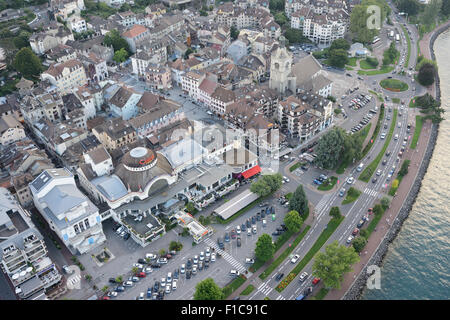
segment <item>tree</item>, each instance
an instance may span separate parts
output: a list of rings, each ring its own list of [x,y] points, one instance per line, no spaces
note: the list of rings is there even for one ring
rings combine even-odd
[[[271,259],[273,256],[275,249],[274,245],[272,242],[272,238],[270,235],[266,234],[262,234],[258,239],[256,244],[255,253],[256,258],[260,260],[265,262]]]
[[[317,156],[314,160],[314,164],[325,169],[334,169],[338,164],[341,158],[344,148],[345,136],[345,132],[342,128],[334,127],[322,136],[319,140],[315,152]]]
[[[123,48],[130,54],[131,52],[128,42],[123,38],[121,36],[118,30],[114,29],[110,31],[105,35],[103,42],[106,46],[112,46],[115,52]]]
[[[287,27],[284,36],[291,44],[309,43],[311,42],[307,37],[303,36],[302,30],[296,29],[291,28]]]
[[[398,0],[397,2],[396,0],[396,5],[399,11],[407,13],[409,16],[413,16],[418,14],[420,10],[421,6],[421,4],[416,0]]]
[[[160,249],[159,252],[160,257],[161,256],[165,255],[166,252],[165,249]]]
[[[436,22],[436,20],[438,17],[439,12],[442,6],[442,0],[430,0],[425,7],[421,17],[421,22],[425,25],[431,25]]]
[[[399,181],[400,180],[396,179],[394,180],[393,180],[392,184],[392,188],[395,189],[397,189],[399,185]]]
[[[16,48],[19,49],[30,46],[29,45],[29,43],[30,33],[25,31],[21,31],[19,35],[16,37],[14,37],[13,41]]]
[[[105,293],[108,291],[109,288],[106,284],[101,290]]]
[[[282,184],[282,175],[278,173],[277,174],[265,175],[261,176],[258,180],[251,185],[250,189],[252,192],[257,194],[262,197],[268,196],[280,188]]]
[[[284,219],[284,223],[289,231],[293,233],[299,232],[302,225],[303,221],[298,212],[294,210],[288,212],[285,217]]]
[[[125,48],[121,48],[121,49],[115,52],[113,59],[115,62],[120,64],[121,63],[126,61],[129,55]]]
[[[313,275],[322,279],[326,287],[340,289],[344,274],[351,271],[351,265],[359,261],[359,257],[353,247],[347,247],[343,245],[339,246],[338,241],[335,241],[325,248],[325,252],[317,252],[313,265]]]
[[[189,47],[186,51],[184,55],[184,59],[188,59],[190,54],[194,52],[192,48]]]
[[[429,86],[434,83],[435,77],[435,73],[436,73],[434,65],[430,63],[424,63],[419,70],[418,77],[418,81],[424,86]]]
[[[447,18],[450,14],[450,0],[443,0],[442,3],[441,11],[442,15],[446,16]]]
[[[335,207],[337,206],[333,207],[332,207],[330,211],[330,216],[334,217],[332,218],[335,219],[339,219],[341,217],[341,213],[339,207]]]
[[[382,204],[377,204],[373,207],[373,211],[375,215],[381,215],[384,211],[381,205]]]
[[[284,0],[270,0],[269,3],[269,10],[270,8],[271,12],[273,11],[284,11],[285,5],[285,4]]]
[[[42,65],[40,60],[32,51],[28,46],[19,50],[14,59],[13,65],[15,69],[19,72],[26,78],[30,78],[38,76],[42,70]]]
[[[286,16],[284,12],[279,12],[274,15],[275,22],[281,26],[279,27],[281,27],[289,22],[289,20]]]
[[[380,201],[381,205],[385,211],[389,206],[390,204],[390,202],[389,198],[385,197],[383,197]]]
[[[302,185],[299,185],[293,194],[289,202],[289,208],[290,210],[294,210],[300,213],[300,215],[304,217],[308,216],[309,213],[308,200],[305,193]]]
[[[361,237],[361,236],[353,240],[352,245],[356,252],[360,253],[367,243],[367,239],[365,237]]]
[[[354,35],[354,41],[361,42],[367,44],[372,43],[373,39],[379,32],[375,29],[367,29],[367,22],[370,16],[367,12],[367,6],[361,5],[357,5],[351,10],[350,23],[350,30]]]
[[[122,283],[123,281],[123,277],[121,276],[117,276],[115,279],[116,282],[118,283]]]
[[[329,56],[328,60],[330,65],[336,67],[340,68],[344,68],[345,66],[348,62],[349,61],[348,56],[347,50],[341,49],[335,49],[329,51]]]
[[[342,39],[337,39],[333,41],[329,49],[332,50],[338,49],[342,49],[346,51],[347,51],[350,49],[350,45],[346,40],[341,38]]]
[[[360,232],[360,237],[366,238],[367,239],[369,235],[369,233],[367,229],[361,229]]]
[[[236,40],[238,38],[240,31],[233,25],[232,27],[231,25],[230,32],[230,37],[233,39],[231,40]]]
[[[196,286],[196,290],[194,294],[194,300],[222,300],[225,298],[222,289],[216,284],[212,278],[208,278],[204,280],[199,282]]]
[[[171,241],[169,245],[169,250],[181,251],[181,250],[183,246],[181,242],[173,241]]]
[[[133,274],[136,274],[139,270],[139,268],[137,267],[133,267],[131,270]]]
[[[195,210],[195,207],[193,203],[192,202],[188,202],[186,205],[186,210],[190,213],[192,214]]]

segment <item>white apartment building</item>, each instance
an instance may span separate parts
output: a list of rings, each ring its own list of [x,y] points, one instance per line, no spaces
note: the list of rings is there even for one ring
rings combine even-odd
[[[185,74],[181,75],[182,83],[182,90],[188,94],[191,97],[196,100],[198,100],[198,89],[201,83],[205,77],[205,75],[199,72],[194,71],[190,71]]]
[[[14,115],[9,114],[4,116],[0,118],[0,145],[7,145],[16,142],[26,137],[25,132],[23,127],[21,123],[16,119]]]
[[[41,74],[41,80],[48,80],[57,87],[61,95],[67,94],[71,92],[73,88],[83,86],[87,83],[87,79],[85,71],[83,65],[80,61],[74,60],[68,60],[68,61],[61,63],[51,65],[48,70],[47,70]]]
[[[82,18],[78,16],[73,16],[69,18],[68,21],[69,28],[73,31],[78,33],[82,32],[87,31],[87,25],[85,19]]]
[[[76,186],[74,177],[67,168],[61,169],[52,169],[43,171],[30,185],[34,203],[36,207],[43,217],[48,223],[50,227],[61,239],[70,251],[74,254],[85,254],[106,241],[102,228],[101,219],[98,209]]]

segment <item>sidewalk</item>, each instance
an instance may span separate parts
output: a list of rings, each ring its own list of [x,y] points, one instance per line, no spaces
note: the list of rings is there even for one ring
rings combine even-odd
[[[342,298],[354,282],[356,278],[364,268],[386,235],[392,223],[396,218],[414,182],[427,147],[430,136],[432,123],[429,119],[424,123],[417,147],[415,150],[408,149],[403,159],[407,159],[411,160],[407,175],[403,179],[397,191],[397,193],[392,200],[390,206],[385,212],[382,219],[379,222],[376,228],[369,238],[366,246],[360,255],[360,262],[352,266],[354,270],[344,275],[344,279],[339,290],[335,289],[330,290],[324,300],[337,300]]]
[[[303,224],[302,228],[299,232],[294,234],[291,238],[286,241],[283,246],[279,248],[272,259],[268,261],[262,266],[254,273],[235,291],[226,299],[231,300],[240,295],[240,294],[248,285],[252,284],[255,288],[260,287],[258,286],[264,282],[258,276],[265,271],[270,265],[274,261],[283,253],[301,232],[305,229],[306,225],[312,226],[314,221],[313,219],[313,215],[310,207],[310,214],[306,220]],[[243,297],[248,297],[247,295]]]

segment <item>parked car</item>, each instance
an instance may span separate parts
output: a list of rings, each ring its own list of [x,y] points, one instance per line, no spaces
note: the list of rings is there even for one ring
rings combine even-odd
[[[319,283],[321,279],[316,277],[316,278],[313,279],[312,284],[315,285]]]
[[[354,238],[354,236],[350,235],[347,239],[346,243],[349,244],[351,243]]]
[[[300,276],[299,278],[300,282],[304,282],[308,276],[308,273],[307,272],[303,272]]]
[[[353,236],[356,236],[358,234],[359,230],[359,228],[355,228],[352,233]]]
[[[166,258],[159,258],[157,261],[157,263],[162,264],[166,264],[168,263],[168,259]]]
[[[230,242],[230,236],[228,232],[226,232],[224,237],[224,241],[226,242]]]
[[[230,276],[234,277],[238,277],[240,274],[240,272],[234,269],[230,270]]]
[[[188,270],[186,273],[186,279],[190,279],[192,274],[191,270]]]
[[[185,273],[186,269],[185,268],[185,264],[182,264],[180,269],[180,273],[183,274]]]

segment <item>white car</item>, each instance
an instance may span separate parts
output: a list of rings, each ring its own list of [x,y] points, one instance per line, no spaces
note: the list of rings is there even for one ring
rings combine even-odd
[[[134,266],[132,267],[140,268],[138,269],[143,269],[144,267],[142,264],[136,263],[132,265]]]
[[[199,256],[200,261],[203,261],[204,260],[204,256],[205,256],[203,251],[201,252],[200,253],[200,258]]]
[[[146,259],[154,260],[158,257],[154,254],[152,253],[147,253],[145,257],[146,257]]]
[[[197,265],[194,265],[192,269],[192,274],[197,274]]]
[[[180,273],[183,274],[184,274],[186,269],[185,268],[185,264],[182,264],[180,269]]]
[[[160,283],[162,288],[163,287],[166,285],[166,278],[164,277],[162,277]]]
[[[211,255],[211,262],[215,262],[216,260],[216,254],[213,252]]]
[[[241,233],[241,229],[239,225],[236,227],[236,233],[239,234]]]
[[[291,263],[296,263],[299,259],[301,257],[297,254],[293,256],[291,260]]]
[[[381,169],[378,169],[376,173],[377,176],[380,176],[382,172]]]
[[[354,238],[354,237],[355,236],[351,235],[347,238],[347,242],[346,240],[347,244],[350,244]]]
[[[230,272],[230,276],[232,276],[236,277],[240,275],[240,272],[236,270],[232,269]]]
[[[117,297],[118,296],[118,292],[114,291],[112,291],[108,293],[108,296],[111,297]]]
[[[199,262],[198,257],[196,254],[193,259],[193,263],[196,264],[198,264],[198,260]]]
[[[254,262],[254,259],[250,258],[246,258],[245,261],[245,263],[250,264],[254,264],[255,260]]]
[[[305,281],[308,276],[308,273],[307,272],[303,272],[300,276],[299,279],[301,282]]]
[[[167,258],[161,258],[157,260],[157,263],[162,264],[167,264],[168,262]]]
[[[166,289],[165,292],[166,294],[170,294],[171,292],[171,287],[168,283],[168,285],[166,285]]]
[[[150,267],[146,267],[144,270],[145,273],[147,274],[152,273],[153,269]]]
[[[131,281],[127,281],[123,283],[123,286],[128,287],[129,287],[133,286],[133,282]]]
[[[257,233],[257,229],[256,226],[253,226],[252,231],[255,235]]]
[[[386,135],[387,134],[383,132],[380,136],[381,139],[385,139]]]
[[[144,297],[144,292],[141,292],[139,295],[138,299],[136,300],[145,300]]]
[[[172,290],[176,290],[177,288],[177,281],[175,278],[172,283]]]
[[[209,246],[208,248],[207,246],[206,251],[205,253],[206,257],[210,257],[211,253],[211,250]]]
[[[170,271],[167,275],[167,283],[170,283],[172,280],[172,274]]]
[[[355,180],[354,177],[348,177],[346,181],[347,183],[348,184],[353,184]]]

